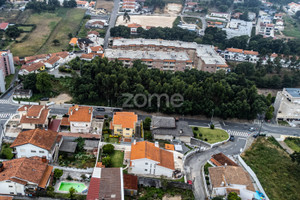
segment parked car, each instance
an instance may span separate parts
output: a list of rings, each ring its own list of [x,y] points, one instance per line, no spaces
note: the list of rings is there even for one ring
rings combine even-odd
[[[49,98],[48,97],[44,97],[39,100],[41,101],[49,101]]]
[[[232,141],[234,141],[235,138],[234,135],[230,135],[230,136],[229,140]]]
[[[192,180],[188,180],[187,183],[190,185],[192,185]]]
[[[122,110],[118,108],[116,108],[112,110],[114,111],[112,112],[121,112]]]
[[[99,107],[95,109],[97,110],[95,111],[105,111],[105,108]]]
[[[252,136],[255,138],[257,138],[259,135],[259,133],[256,133]]]
[[[250,132],[254,132],[256,129],[254,127],[250,127],[249,130]]]

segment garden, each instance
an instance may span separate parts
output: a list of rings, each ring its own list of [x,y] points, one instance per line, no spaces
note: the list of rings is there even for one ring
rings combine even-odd
[[[0,158],[3,159],[9,159],[9,160],[13,158],[14,156],[12,147],[11,149],[10,146],[12,144],[6,143],[2,143],[2,146],[0,154]]]
[[[293,138],[289,137],[285,139],[284,142],[293,150],[297,152],[300,152],[300,138]]]
[[[197,127],[192,127],[194,135],[195,138],[199,139],[211,144],[223,141],[228,139],[229,137],[228,133],[226,131],[219,129],[215,129],[213,125],[209,128]]]
[[[65,167],[84,168],[92,168],[95,166],[96,160],[96,156],[93,154],[89,152],[86,152],[83,147],[84,147],[84,141],[86,140],[80,137],[76,139],[73,141],[78,143],[77,146],[75,153],[73,154],[68,153],[64,152],[60,152],[60,154],[58,159],[59,165]]]
[[[123,167],[124,153],[124,151],[116,150],[115,150],[113,145],[111,144],[107,144],[103,146],[99,155],[99,158],[104,166],[107,167],[114,167],[118,168],[119,167]]]

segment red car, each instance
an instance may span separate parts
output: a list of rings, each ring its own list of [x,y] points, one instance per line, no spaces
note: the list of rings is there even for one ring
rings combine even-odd
[[[192,185],[192,180],[188,180],[187,183],[191,185]]]

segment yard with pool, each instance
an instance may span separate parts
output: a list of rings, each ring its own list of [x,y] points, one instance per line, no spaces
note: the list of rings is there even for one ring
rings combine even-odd
[[[225,131],[220,129],[215,129],[200,127],[192,127],[195,139],[196,138],[202,140],[208,143],[212,144],[226,140],[229,138],[229,134]]]
[[[74,187],[73,188],[78,192],[76,193],[82,193],[85,189],[86,191],[87,187],[84,183],[72,182],[61,182],[59,187],[58,191],[65,192],[69,192],[70,188]]]

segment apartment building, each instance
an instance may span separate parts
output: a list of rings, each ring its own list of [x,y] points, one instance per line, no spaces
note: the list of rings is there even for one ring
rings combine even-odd
[[[259,59],[259,53],[257,51],[253,51],[234,48],[227,48],[224,52],[224,57],[226,60],[237,61],[243,62],[247,61],[252,63],[256,63]]]
[[[161,70],[182,71],[186,69],[190,69],[194,68],[199,70],[211,72],[215,72],[220,69],[228,70],[228,66],[225,61],[215,50],[213,46],[209,45],[202,45],[192,42],[172,41],[168,40],[154,39],[148,39],[138,38],[136,39],[114,39],[112,45],[111,49],[106,50],[105,55],[108,59],[112,60],[117,59],[122,60],[125,66],[129,67],[132,65],[132,61],[138,59],[142,60],[149,68],[157,68]]]
[[[250,37],[251,37],[252,26],[252,22],[249,22],[241,20],[236,19],[232,19],[227,25],[227,27],[222,29],[222,30],[226,31],[227,37],[228,39],[239,36],[246,35]]]
[[[0,92],[4,92],[5,90],[5,77],[11,74],[13,74],[15,73],[15,69],[14,65],[13,56],[10,50],[0,50]]]

